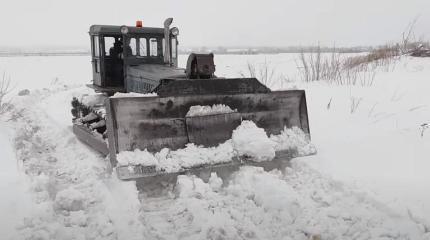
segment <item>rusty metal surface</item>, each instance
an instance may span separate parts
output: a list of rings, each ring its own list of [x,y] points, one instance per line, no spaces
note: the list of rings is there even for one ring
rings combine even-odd
[[[125,77],[126,81],[126,86],[127,92],[136,92],[143,93],[150,92],[160,84],[161,79],[166,78],[185,77],[184,71],[183,69],[157,64],[138,64],[140,65],[127,66],[126,75]]]
[[[289,166],[289,161],[292,157],[292,153],[288,151],[277,151],[274,159],[270,161],[256,162],[239,157],[234,157],[231,162],[209,165],[198,166],[190,169],[183,169],[177,172],[172,172],[170,173],[156,170],[154,166],[139,166],[141,165],[131,166],[132,171],[130,171],[130,166],[120,166],[116,168],[117,175],[122,180],[137,180],[138,189],[150,190],[148,184],[151,181],[156,184],[165,181],[176,183],[177,176],[190,174],[192,175],[196,175],[207,181],[210,177],[210,173],[216,172],[218,176],[224,179],[237,170],[242,166],[247,165],[261,167],[267,171],[277,169],[284,171],[287,166]]]
[[[92,25],[89,30],[89,34],[92,35],[101,34],[105,34],[122,35],[121,30],[121,26],[115,25]],[[164,29],[162,28],[147,27],[143,27],[127,26],[128,28],[128,33],[131,34],[164,34]]]
[[[187,62],[186,71],[187,78],[194,79],[198,79],[202,78],[205,79],[212,78],[214,75],[215,71],[214,56],[212,53],[206,54],[199,54],[191,53],[188,58]]]
[[[203,145],[209,147],[215,146],[231,138],[233,130],[239,126],[241,122],[241,113],[228,113],[226,114],[221,114],[201,116],[186,117],[186,125],[188,137],[188,141],[197,145]]]
[[[269,88],[260,83],[256,78],[216,78],[212,79],[162,79],[161,84],[157,89],[157,93],[160,97],[179,96],[193,95],[216,94],[234,94],[257,93],[267,93],[271,92]]]

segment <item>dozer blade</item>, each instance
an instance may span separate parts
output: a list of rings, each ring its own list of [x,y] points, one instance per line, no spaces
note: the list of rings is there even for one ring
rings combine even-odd
[[[158,171],[152,166],[148,167],[140,166],[118,166],[116,157],[119,152],[126,151],[142,150],[146,149],[151,152],[157,152],[164,148],[168,148],[173,150],[185,147],[187,143],[206,146],[214,146],[231,138],[233,130],[240,125],[242,120],[252,120],[259,128],[264,128],[267,134],[279,134],[284,128],[299,127],[309,135],[308,117],[305,94],[304,90],[290,90],[265,93],[243,94],[228,94],[194,95],[167,97],[112,97],[107,100],[107,125],[110,161],[112,166],[116,168],[120,179],[132,179],[159,175],[164,173]],[[215,104],[223,104],[238,111],[231,113],[192,117],[186,116],[191,106],[200,105],[211,106]],[[239,158],[226,165],[241,165],[246,163]],[[212,167],[213,168],[218,166],[195,166],[202,168]],[[191,169],[184,169],[184,173]]]

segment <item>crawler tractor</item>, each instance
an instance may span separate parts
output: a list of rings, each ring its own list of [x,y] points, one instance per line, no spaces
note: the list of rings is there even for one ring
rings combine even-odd
[[[74,98],[72,102],[73,130],[79,139],[104,155],[109,155],[110,166],[116,171],[120,179],[133,179],[164,174],[152,166],[118,166],[117,154],[123,151],[146,150],[153,153],[165,148],[174,149],[184,148],[188,143],[209,147],[214,146],[231,138],[233,130],[244,120],[251,120],[268,134],[278,134],[286,127],[298,127],[309,135],[308,115],[304,90],[272,91],[255,78],[220,78],[215,76],[214,54],[190,54],[185,69],[178,68],[178,27],[170,28],[173,18],[167,18],[163,28],[143,27],[140,21],[134,26],[94,25],[90,27],[92,70],[93,82],[89,85],[97,94],[79,98]],[[223,104],[236,111],[233,112],[201,116],[186,116],[192,105],[211,106],[216,104]],[[236,165],[247,164],[245,160],[237,159],[230,164],[222,165]],[[218,166],[199,166],[198,169],[213,168]],[[194,169],[183,169],[184,172]]]

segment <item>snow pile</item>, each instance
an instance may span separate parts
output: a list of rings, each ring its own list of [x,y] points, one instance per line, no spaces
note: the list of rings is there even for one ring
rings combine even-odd
[[[125,93],[117,92],[110,98],[119,98],[136,97],[154,97],[158,96],[157,93],[144,93],[146,94],[141,93],[137,93],[133,92]]]
[[[278,135],[271,135],[269,139],[275,142],[275,151],[281,151],[286,150],[290,152],[295,156],[305,156],[315,154],[317,153],[315,146],[311,143],[309,135],[303,132],[300,128],[296,127],[288,128],[285,127],[283,131]]]
[[[250,121],[243,121],[240,126],[236,128],[233,132],[232,136],[232,140],[233,146],[238,155],[241,156],[247,157],[254,161],[259,162],[264,161],[268,161],[272,160],[275,156],[275,146],[274,142],[269,139],[264,129],[257,127],[254,122]]]
[[[202,106],[199,105],[193,106],[192,105],[186,115],[188,117],[198,116],[202,116],[220,114],[232,113],[237,112],[236,108],[235,111],[228,106],[223,104],[215,104],[212,106],[206,106],[208,105]]]

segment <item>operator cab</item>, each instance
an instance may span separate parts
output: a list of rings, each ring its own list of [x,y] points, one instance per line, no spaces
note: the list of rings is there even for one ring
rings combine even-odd
[[[112,94],[116,92],[150,92],[158,85],[157,81],[151,76],[151,71],[155,71],[154,67],[163,72],[167,69],[177,74],[177,62],[178,56],[177,49],[178,43],[177,38],[178,32],[177,28],[169,28],[171,20],[167,19],[163,28],[142,27],[142,23],[138,20],[135,27],[127,26],[97,25],[91,26],[89,31],[91,42],[91,52],[93,76],[93,84],[89,86],[93,88],[97,91]]]

